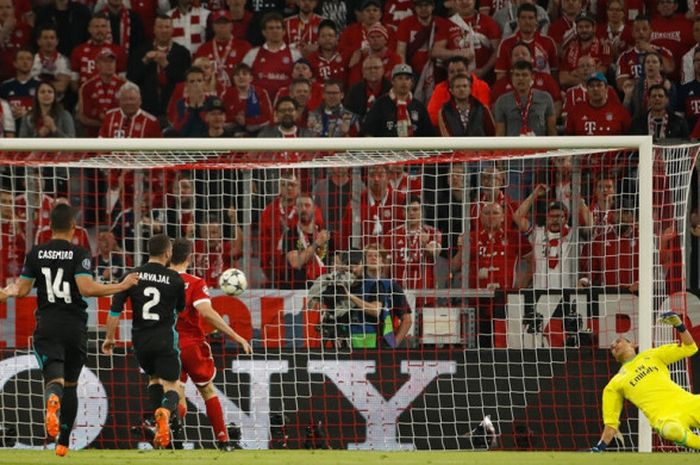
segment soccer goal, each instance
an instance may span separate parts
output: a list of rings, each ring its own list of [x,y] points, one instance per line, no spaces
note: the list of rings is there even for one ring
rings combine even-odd
[[[686,291],[685,241],[689,188],[699,146],[652,147],[650,137],[554,137],[542,138],[286,139],[144,139],[0,140],[1,284],[16,280],[29,247],[50,238],[48,214],[54,204],[67,201],[79,211],[75,241],[91,249],[96,279],[111,283],[147,260],[147,241],[155,233],[191,238],[194,248],[191,272],[207,280],[215,309],[254,346],[253,356],[242,355],[235,343],[213,332],[207,337],[217,370],[213,383],[233,439],[243,448],[581,450],[596,443],[601,432],[601,390],[618,369],[607,347],[621,335],[647,348],[674,340],[673,331],[655,324],[660,311],[674,310],[685,314],[690,328],[700,325],[700,300]],[[111,358],[98,352],[111,300],[89,298],[89,361],[80,378],[79,413],[71,441],[72,448],[150,448],[146,382],[131,351],[129,311],[119,326],[119,348]],[[36,299],[30,296],[0,307],[0,447],[44,448],[41,376],[30,349]],[[176,447],[209,449],[215,443],[205,404],[191,380],[186,385],[188,408]],[[621,438],[611,449],[644,451],[673,449],[652,436],[650,426],[628,405],[621,414]],[[249,288],[238,297],[219,291],[218,277],[230,267],[242,270]],[[673,368],[675,380],[691,390],[692,371],[685,362]]]

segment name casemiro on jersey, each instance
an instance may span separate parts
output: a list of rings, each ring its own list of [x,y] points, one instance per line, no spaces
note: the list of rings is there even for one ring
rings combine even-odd
[[[73,258],[73,251],[71,250],[68,251],[64,250],[38,250],[38,259],[52,259],[65,260],[69,260]]]

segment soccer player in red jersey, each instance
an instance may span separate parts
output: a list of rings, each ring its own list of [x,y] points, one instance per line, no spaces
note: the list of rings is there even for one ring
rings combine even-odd
[[[218,448],[222,450],[232,450],[221,405],[212,381],[216,374],[216,369],[209,345],[206,341],[206,335],[202,326],[202,318],[214,327],[239,344],[246,354],[252,354],[252,349],[249,343],[228,325],[212,306],[206,283],[203,279],[186,272],[192,261],[192,242],[184,238],[174,240],[170,268],[178,272],[185,283],[185,310],[178,315],[176,326],[179,337],[180,358],[182,367],[180,378],[179,389],[180,401],[178,409],[179,416],[183,417],[186,411],[186,399],[184,393],[184,384],[189,376],[196,386],[205,402],[207,416],[213,428]]]

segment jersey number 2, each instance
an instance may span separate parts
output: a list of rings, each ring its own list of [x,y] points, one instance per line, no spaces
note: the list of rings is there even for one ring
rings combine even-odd
[[[161,295],[159,290],[154,287],[146,287],[143,292],[145,297],[150,297],[150,300],[146,302],[143,306],[142,311],[142,319],[147,320],[159,321],[161,316],[157,313],[152,313],[151,310],[154,307],[159,304]]]
[[[50,303],[55,303],[56,298],[63,299],[65,303],[70,304],[72,302],[70,287],[70,283],[63,281],[63,276],[64,270],[60,267],[56,273],[55,280],[52,276],[52,270],[47,267],[42,267],[41,270],[45,278],[45,282],[47,298]]]

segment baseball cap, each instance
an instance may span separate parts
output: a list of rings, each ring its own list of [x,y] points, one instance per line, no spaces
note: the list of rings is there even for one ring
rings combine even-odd
[[[413,76],[413,71],[411,67],[407,64],[396,64],[392,71],[392,79],[397,76],[400,75],[408,75]]]
[[[380,9],[382,8],[381,2],[378,0],[364,0],[361,5],[361,10],[363,10],[366,8],[370,6],[375,6]]]
[[[608,82],[603,72],[596,72],[594,73],[593,73],[587,77],[586,82],[587,84],[593,81],[600,81],[607,85],[609,83]]]
[[[204,106],[205,111],[209,112],[211,111],[218,110],[226,113],[226,108],[222,100],[218,97],[214,97],[207,100]]]
[[[580,21],[584,21],[582,20],[588,21],[594,25],[596,21],[594,17],[591,13],[584,9],[577,15],[575,19],[575,23],[577,23]]]
[[[222,21],[231,22],[232,22],[232,18],[229,11],[223,10],[217,10],[219,11],[215,11],[212,15],[212,22]]]
[[[370,27],[367,31],[367,37],[371,34],[381,34],[384,38],[388,40],[389,35],[387,29],[382,25],[378,23],[376,23]]]
[[[552,201],[554,202],[550,202],[548,206],[548,210],[561,210],[566,212],[567,211],[567,207],[565,206],[563,202],[559,201]]]
[[[116,54],[112,49],[108,47],[103,47],[98,53],[96,58],[99,59],[115,59],[117,58]]]

